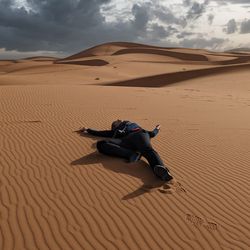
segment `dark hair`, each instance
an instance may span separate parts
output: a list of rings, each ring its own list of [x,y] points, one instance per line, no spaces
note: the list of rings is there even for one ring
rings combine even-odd
[[[117,120],[113,122],[112,121],[111,129],[114,130],[122,123],[122,120],[118,120],[120,119]]]

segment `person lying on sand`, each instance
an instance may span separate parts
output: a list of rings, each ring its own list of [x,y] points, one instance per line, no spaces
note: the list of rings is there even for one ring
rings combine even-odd
[[[158,153],[154,150],[151,144],[150,139],[156,136],[160,129],[160,125],[157,125],[153,131],[149,131],[145,130],[137,124],[129,121],[116,120],[112,124],[110,130],[99,131],[84,127],[75,132],[82,133],[87,133],[96,136],[104,137],[108,137],[112,139],[101,140],[97,142],[97,148],[100,153],[111,156],[115,156],[120,157],[125,159],[129,162],[135,162],[139,160],[141,156],[145,157],[156,176],[160,177],[163,181],[169,181],[173,178],[170,173],[168,169],[164,164]]]

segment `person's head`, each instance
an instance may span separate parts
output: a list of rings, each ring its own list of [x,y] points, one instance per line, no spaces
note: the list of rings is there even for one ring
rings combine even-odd
[[[114,130],[122,123],[122,120],[118,120],[120,119],[116,120],[113,122],[112,121],[111,129]]]

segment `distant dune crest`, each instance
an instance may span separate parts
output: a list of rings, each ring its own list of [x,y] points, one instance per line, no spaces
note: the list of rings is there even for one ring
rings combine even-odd
[[[250,54],[242,51],[244,49],[238,49],[225,52],[214,52],[203,49],[177,48],[161,47],[136,43],[122,42],[112,42],[98,45],[65,58],[45,57],[39,56],[26,58],[18,60],[4,60],[0,61],[0,73],[2,76],[6,74],[16,74],[29,75],[34,78],[36,75],[39,82],[39,76],[44,79],[46,78],[45,82],[53,84],[66,75],[68,76],[70,71],[75,74],[69,80],[70,82],[82,84],[86,83],[91,84],[96,83],[104,85],[143,87],[162,87],[196,78],[200,78],[210,76],[216,74],[222,74],[233,71],[245,70],[249,69],[250,59]],[[19,77],[12,82],[28,83],[27,79]],[[2,79],[1,84],[5,84],[6,79]],[[53,81],[52,74],[57,81]]]
[[[157,55],[158,56],[166,57],[166,63],[169,57],[172,59],[171,64],[175,61],[178,62],[182,61],[186,61],[210,64],[231,64],[244,63],[249,61],[250,55],[246,54],[242,55],[235,55],[236,51],[242,52],[242,50],[234,50],[223,53],[224,52],[215,52],[204,50],[199,49],[181,48],[176,48],[160,47],[135,43],[117,42],[112,43],[108,43],[96,46],[73,55],[56,61],[61,63],[65,62],[84,60],[87,58],[91,60],[90,58],[97,57],[100,59],[100,57],[112,57],[120,55],[138,54],[145,55],[150,55],[155,56],[151,59],[157,59]],[[140,59],[140,55],[136,56]]]

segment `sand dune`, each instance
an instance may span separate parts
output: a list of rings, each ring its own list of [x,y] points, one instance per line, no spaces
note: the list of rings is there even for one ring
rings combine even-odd
[[[165,57],[166,61],[170,61],[172,63],[181,61],[183,64],[185,61],[192,62],[205,63],[208,65],[225,65],[246,63],[250,61],[250,56],[247,54],[238,54],[237,56],[233,53],[213,53],[209,51],[201,50],[200,51],[189,49],[180,49],[166,48],[144,45],[140,44],[124,43],[109,43],[101,46],[97,46],[87,50],[63,59],[60,59],[56,62],[64,63],[62,62],[75,64],[73,63],[75,62],[79,64],[80,60],[83,64],[85,58],[86,62],[93,60],[95,60],[90,57],[104,57],[112,60],[113,57],[117,57],[119,55],[125,55],[134,54],[134,56],[139,58],[142,56],[139,54],[146,55],[157,55],[163,57]],[[157,60],[157,57],[152,57],[153,61]]]
[[[19,60],[0,60],[0,201],[0,249],[186,249],[249,249],[250,213],[249,171],[250,159],[250,118],[249,54],[224,53],[180,48],[163,48],[146,45],[120,42],[101,45],[63,59],[38,57]],[[117,118],[134,120],[147,129],[153,129],[158,122],[163,126],[158,136],[152,139],[152,143],[176,179],[170,183],[163,183],[154,176],[144,159],[137,163],[129,164],[120,159],[99,155],[94,147],[98,138],[85,135],[80,136],[72,131],[84,126],[100,129],[108,129],[112,121]]]
[[[136,48],[140,47],[147,48],[156,48],[160,49],[160,47],[158,47],[147,45],[134,43],[122,42],[112,42],[114,43],[109,43],[101,45],[102,46],[98,45],[91,48],[78,53],[68,57],[64,59],[68,60],[75,59],[84,57],[95,56],[100,56],[111,55],[116,52],[122,49],[129,48]]]

